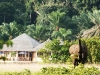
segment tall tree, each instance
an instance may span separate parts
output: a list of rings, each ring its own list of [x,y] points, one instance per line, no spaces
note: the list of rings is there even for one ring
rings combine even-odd
[[[80,15],[74,16],[73,15],[72,20],[76,23],[78,28],[77,29],[78,32],[80,32],[80,34],[84,33],[82,32],[92,27],[94,24],[93,24],[88,16],[88,14],[84,12],[81,12]]]
[[[80,11],[88,11],[86,10],[92,11],[92,8],[95,8],[100,9],[100,5],[98,4],[100,4],[100,0],[76,0],[74,4],[73,2],[73,4],[77,10],[78,9]]]
[[[83,37],[89,37],[96,36],[100,36],[100,10],[93,10],[93,12],[88,12],[88,16],[92,23],[94,23],[94,26],[89,29],[88,29],[85,31],[84,32],[82,36]]]
[[[0,2],[0,24],[2,24],[4,22],[9,23],[15,20],[14,19],[15,10],[12,4],[7,2]]]
[[[63,26],[63,22],[61,22],[66,20],[65,15],[67,13],[63,12],[60,12],[59,10],[55,12],[54,11],[50,13],[52,14],[48,15],[49,20],[51,25],[52,25],[54,29],[58,31],[59,29],[59,27]]]
[[[3,23],[3,24],[0,29],[2,33],[0,34],[5,37],[6,36],[10,37],[8,38],[10,39],[14,38],[16,36],[18,29],[16,25],[17,25],[16,22],[10,22],[12,23],[7,24],[9,23]]]
[[[27,13],[28,13],[29,18],[30,16],[30,23],[32,24],[36,24],[36,19],[38,14],[35,9],[35,7],[37,3],[35,3],[35,0],[25,0],[26,12]]]
[[[48,37],[49,39],[50,34],[49,33],[48,34],[49,30],[47,26],[39,25],[35,25],[31,24],[33,25],[28,25],[26,31],[25,32],[32,37],[40,41],[45,41]]]
[[[26,9],[24,0],[14,0],[9,2],[12,3],[15,10],[14,18],[14,22],[15,20],[18,24],[25,25],[30,24],[29,17],[27,13],[26,14]]]
[[[64,28],[60,28],[59,31],[53,31],[52,36],[54,38],[56,38],[64,40],[68,39],[68,36],[72,34],[71,30],[69,30],[71,29],[67,30]]]

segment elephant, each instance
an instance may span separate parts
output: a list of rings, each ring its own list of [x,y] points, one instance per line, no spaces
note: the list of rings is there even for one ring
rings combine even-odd
[[[88,51],[85,41],[82,41],[80,38],[79,40],[78,38],[79,44],[73,44],[71,47],[70,45],[69,52],[71,55],[72,61],[73,59],[74,69],[77,65],[78,66],[79,63],[84,64],[85,64],[86,60],[87,60],[88,52]]]

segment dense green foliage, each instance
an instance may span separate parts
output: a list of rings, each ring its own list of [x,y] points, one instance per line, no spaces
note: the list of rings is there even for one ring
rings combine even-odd
[[[10,40],[4,41],[5,40],[0,40],[0,49],[2,49],[4,44],[6,44],[8,46],[12,46],[13,44],[14,43]]]
[[[76,69],[72,68],[71,69],[63,67],[53,68],[55,67],[44,67],[43,69],[42,67],[42,72],[39,74],[44,75],[48,75],[46,74],[53,75],[99,75],[100,73],[99,69],[95,68],[96,67],[89,68],[77,67]]]
[[[42,42],[49,38],[53,39],[56,38],[60,37],[62,39],[67,40],[65,39],[70,40],[75,39],[77,35],[81,34],[81,32],[86,30],[87,29],[91,28],[93,26],[98,22],[99,22],[99,14],[100,4],[99,6],[100,1],[98,0],[63,0],[48,0],[50,1],[44,0],[0,0],[0,34],[0,38],[5,38],[1,36],[5,36],[7,37],[12,35],[13,37],[13,38],[23,33],[26,33],[36,39],[37,39]],[[14,23],[13,27],[10,29],[15,29],[10,32],[9,35],[4,33],[1,33],[1,28],[2,26],[4,27],[4,22],[9,25],[13,23],[14,20],[16,23],[16,24]],[[60,28],[64,30],[66,30],[66,32],[62,33],[60,29],[59,31]],[[4,28],[5,30],[3,31],[7,31],[9,32],[8,28],[6,29],[5,29],[6,27]],[[96,11],[94,10],[97,9]],[[94,16],[94,20],[93,18]],[[32,24],[32,28],[31,26]],[[57,32],[57,36],[56,34]],[[69,35],[70,33],[70,37]],[[37,32],[38,31],[40,32]],[[68,34],[65,34],[66,33]]]
[[[55,39],[50,42],[46,43],[45,47],[47,48],[45,48],[40,50],[38,53],[38,54],[42,53],[41,54],[40,58],[42,55],[42,57],[45,63],[46,62],[61,63],[71,62],[72,60],[69,53],[69,47],[73,44],[78,44],[78,40],[70,42],[67,40],[63,41]],[[88,55],[87,62],[90,63],[99,63],[100,61],[100,54],[99,56],[100,52],[100,37],[94,37],[90,38],[82,38],[83,41],[85,41],[88,49]]]
[[[84,39],[86,42],[88,49],[88,62],[93,63],[95,63],[100,62],[100,54],[99,56],[100,52],[100,37],[94,37],[90,38]]]
[[[0,72],[0,75],[32,75],[30,70],[26,69],[20,72]]]
[[[43,42],[48,39],[48,38],[52,40],[52,43],[47,44],[50,51],[52,55],[48,56],[48,58],[50,58],[52,57],[53,62],[65,62],[70,60],[69,55],[70,57],[68,49],[75,41],[72,40],[76,40],[77,36],[82,35],[83,33],[83,31],[85,31],[88,29],[93,30],[91,29],[95,29],[90,34],[94,36],[99,36],[100,32],[100,9],[100,4],[99,6],[100,1],[98,0],[57,0],[0,0],[0,39],[2,39],[0,42],[0,47],[1,49],[4,43],[8,45],[11,43],[7,42],[9,43],[5,43],[7,40],[12,39],[23,33],[26,33],[33,38],[41,42]],[[90,38],[85,38],[86,43],[88,47],[89,52],[88,53],[88,59],[87,61],[92,63],[100,62],[99,51],[99,38],[95,38],[95,39],[90,36],[88,32],[86,32]],[[65,44],[61,45],[59,39],[65,42],[63,43]],[[97,29],[91,27],[94,27],[95,27],[95,25]],[[69,42],[72,41],[74,42]],[[49,54],[44,54],[47,55]]]
[[[51,59],[52,57],[52,60],[51,61],[55,63],[59,62],[63,63],[67,61],[68,60],[70,55],[69,56],[69,52],[70,42],[69,44],[67,40],[65,41],[64,42],[61,46],[61,44],[59,40],[55,39],[53,41],[46,44],[46,48],[51,51],[51,54],[49,55]]]
[[[100,36],[100,0],[0,0],[0,48],[2,48],[5,43],[8,46],[13,44],[10,40],[14,38],[23,33],[26,33],[33,38],[41,42],[43,42],[49,38],[52,40],[52,41],[46,44],[46,49],[40,49],[43,51],[39,51],[44,55],[40,55],[44,60],[44,62],[63,63],[70,62],[71,60],[69,52],[69,48],[72,44],[77,43],[78,43],[76,39],[78,37],[76,36],[81,36],[83,33],[83,31],[86,31],[86,36],[87,34],[89,38],[82,38],[83,41],[84,39],[88,48],[88,57],[87,62],[90,63],[96,63],[100,62],[100,37],[96,37],[96,36]],[[56,68],[50,67],[46,68],[48,67],[41,69],[41,72],[36,73],[32,74],[29,70],[25,70],[21,72],[10,72],[0,73],[0,75],[49,75],[55,75],[53,74],[59,75],[63,75],[61,74],[68,75],[99,75],[100,73],[100,72],[97,68],[91,67],[93,68],[80,68],[72,69],[74,68],[68,69],[64,67]],[[92,31],[87,31],[85,30],[89,29]],[[63,44],[60,42],[63,41]]]
[[[34,73],[29,70],[26,69],[20,72],[0,72],[1,75],[100,75],[100,70],[98,68],[94,67],[89,68],[77,67],[76,69],[72,68],[60,67],[46,67],[42,68],[39,72],[34,72]]]

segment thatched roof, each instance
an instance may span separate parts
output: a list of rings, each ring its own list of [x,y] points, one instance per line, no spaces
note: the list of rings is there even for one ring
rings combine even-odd
[[[34,48],[32,49],[35,51],[37,51],[41,49],[41,48],[45,48],[46,43],[52,41],[49,39],[47,40]]]
[[[13,44],[13,46],[11,47],[7,47],[5,44],[2,50],[7,51],[33,51],[33,47],[34,48],[40,44],[38,41],[32,38],[26,34],[25,33],[17,37],[12,40]]]

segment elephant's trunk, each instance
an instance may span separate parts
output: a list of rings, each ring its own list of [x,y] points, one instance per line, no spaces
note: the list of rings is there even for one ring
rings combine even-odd
[[[79,39],[79,59],[81,63],[82,57],[82,46],[81,39]]]

